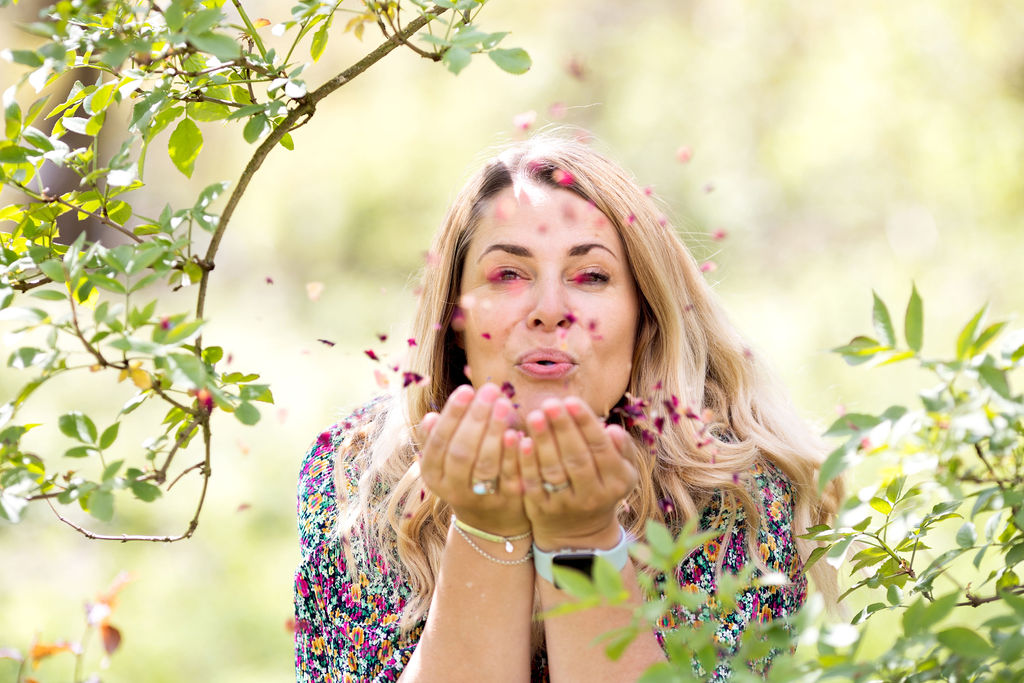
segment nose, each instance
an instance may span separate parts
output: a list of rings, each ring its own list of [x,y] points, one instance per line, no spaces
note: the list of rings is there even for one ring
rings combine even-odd
[[[552,331],[558,328],[566,328],[570,326],[568,298],[566,288],[557,278],[538,281],[535,287],[535,299],[528,317],[528,326],[532,329],[548,330]]]

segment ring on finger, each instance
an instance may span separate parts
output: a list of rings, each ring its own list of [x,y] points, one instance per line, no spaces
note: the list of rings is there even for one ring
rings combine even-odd
[[[568,489],[571,483],[567,480],[557,484],[552,483],[546,480],[542,480],[542,487],[547,493],[552,494]]]
[[[497,487],[498,477],[487,479],[473,479],[471,488],[473,493],[481,496],[495,494],[497,491]]]

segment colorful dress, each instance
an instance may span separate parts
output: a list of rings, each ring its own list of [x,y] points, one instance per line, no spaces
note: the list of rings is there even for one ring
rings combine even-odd
[[[319,435],[302,462],[298,487],[298,524],[302,559],[294,578],[296,675],[298,683],[396,682],[414,651],[423,628],[423,621],[403,635],[399,626],[401,612],[412,592],[405,579],[385,563],[383,556],[357,542],[350,544],[356,579],[350,578],[343,549],[333,533],[337,515],[334,469],[336,461],[345,467],[346,498],[352,500],[359,474],[350,456],[368,444],[369,416],[380,407],[371,403]],[[745,590],[737,596],[737,608],[718,624],[716,638],[725,649],[736,644],[748,622],[786,617],[805,602],[807,584],[792,536],[792,492],[790,482],[771,464],[757,464],[751,474],[752,489],[761,492],[762,513],[757,546],[768,568],[789,576],[790,584]],[[675,576],[679,583],[708,597],[702,610],[664,615],[655,632],[661,642],[663,631],[709,619],[716,587],[715,566],[721,552],[723,570],[737,572],[746,564],[747,554],[742,512],[738,510],[733,534],[724,548],[724,534],[693,551],[679,566]],[[723,516],[711,505],[701,513],[701,527],[707,529]],[[543,652],[534,661],[533,681],[548,681]],[[711,674],[710,681],[727,680],[730,672],[724,663]]]

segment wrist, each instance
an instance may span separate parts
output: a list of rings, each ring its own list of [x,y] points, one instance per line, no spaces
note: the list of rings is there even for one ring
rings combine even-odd
[[[565,549],[584,549],[607,550],[616,546],[621,540],[623,529],[615,519],[609,523],[596,530],[583,531],[579,533],[560,533],[555,530],[545,531],[534,529],[534,545],[544,551],[551,551]]]
[[[617,525],[618,540],[610,549],[569,547],[551,551],[543,550],[535,544],[532,549],[535,571],[539,577],[559,587],[554,577],[554,566],[562,567],[579,571],[588,576],[592,575],[594,562],[602,559],[608,562],[617,571],[621,571],[629,562],[629,547],[633,540],[623,527]]]

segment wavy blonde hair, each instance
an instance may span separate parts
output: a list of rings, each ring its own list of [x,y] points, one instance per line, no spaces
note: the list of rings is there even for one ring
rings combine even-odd
[[[694,259],[653,201],[623,169],[576,139],[548,134],[509,146],[471,177],[452,203],[434,239],[422,281],[422,294],[414,330],[417,343],[408,368],[429,380],[409,387],[372,421],[369,447],[348,455],[349,467],[335,467],[338,478],[347,470],[360,473],[355,496],[350,503],[339,493],[339,503],[345,510],[337,528],[343,536],[358,528],[368,544],[409,580],[413,593],[402,616],[406,629],[424,617],[431,598],[450,521],[450,507],[428,490],[419,475],[412,429],[427,412],[439,410],[455,387],[466,382],[463,370],[466,360],[450,324],[460,294],[462,266],[470,243],[492,197],[514,183],[526,181],[568,189],[591,203],[611,221],[621,238],[640,298],[640,316],[627,395],[644,398],[652,408],[674,397],[709,420],[667,419],[653,444],[644,443],[644,423],[630,427],[635,447],[630,449],[640,482],[621,508],[619,521],[637,538],[643,538],[646,519],[654,519],[678,526],[715,501],[723,511],[743,509],[749,558],[765,568],[754,546],[762,514],[746,479],[758,460],[770,461],[789,478],[794,496],[794,535],[834,517],[841,497],[840,483],[834,482],[819,496],[815,480],[825,449],[730,323]],[[835,596],[835,575],[825,563],[816,563],[809,572],[825,596]],[[797,550],[805,561],[813,547],[796,537]],[[570,185],[560,184],[556,178],[572,178]]]

